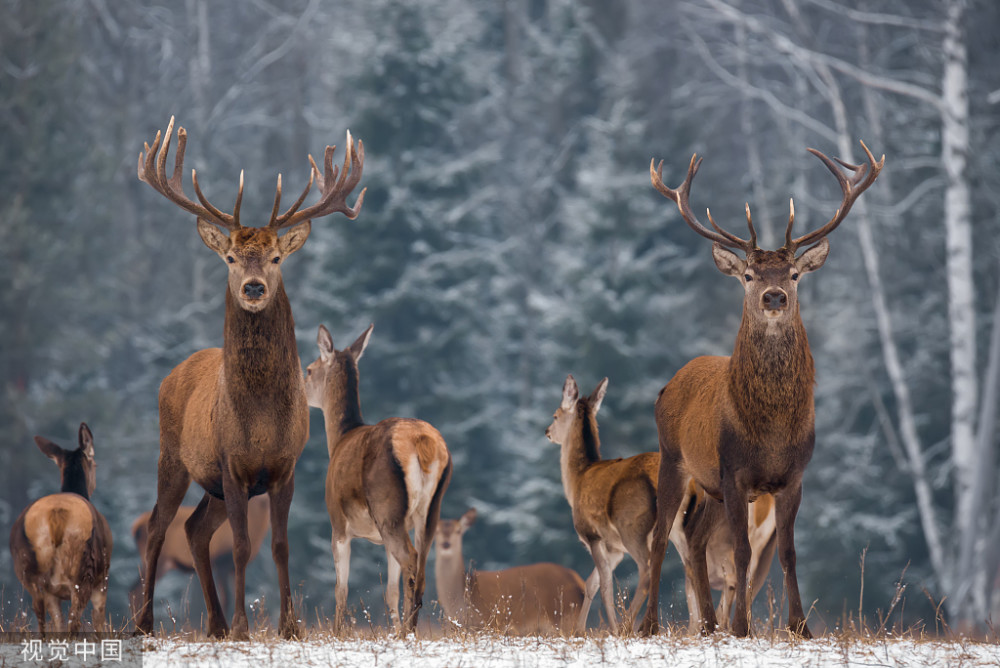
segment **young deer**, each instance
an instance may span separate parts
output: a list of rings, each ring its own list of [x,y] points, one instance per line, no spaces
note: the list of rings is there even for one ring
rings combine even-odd
[[[519,635],[541,635],[572,632],[576,626],[585,596],[584,582],[575,571],[554,563],[538,563],[495,571],[466,570],[462,547],[462,537],[475,521],[477,514],[474,508],[466,511],[459,520],[441,519],[435,537],[436,552],[435,573],[438,598],[446,617],[463,629],[474,630],[489,628],[498,632]]]
[[[332,526],[332,546],[336,575],[335,597],[336,601],[335,626],[342,629],[346,613],[350,560],[350,542],[354,537],[385,545],[389,572],[385,589],[385,602],[396,629],[407,633],[415,628],[424,590],[426,560],[439,518],[441,500],[451,478],[452,460],[442,435],[432,425],[416,419],[388,418],[374,425],[365,425],[360,408],[358,362],[369,342],[373,324],[347,349],[335,350],[330,332],[320,324],[317,341],[320,357],[308,366],[305,384],[309,405],[323,410],[330,461],[326,481],[326,502]],[[399,585],[401,572],[404,578],[403,618],[399,612]]]
[[[561,404],[555,412],[553,422],[546,430],[547,439],[561,446],[560,464],[565,495],[570,505],[575,529],[594,559],[595,568],[586,581],[586,594],[576,627],[579,632],[584,629],[592,600],[600,588],[608,622],[612,629],[629,632],[645,599],[649,581],[648,561],[650,533],[654,527],[658,456],[654,453],[644,453],[624,459],[602,460],[596,416],[606,394],[608,379],[604,378],[589,397],[579,397],[579,389],[573,376],[569,375],[564,384]],[[626,552],[635,560],[639,571],[638,585],[629,608],[624,628],[619,629],[614,602],[614,586],[612,574]]]
[[[223,347],[196,351],[165,378],[159,392],[160,450],[157,474],[157,500],[150,518],[144,573],[155,573],[166,532],[192,479],[207,492],[184,525],[208,611],[209,635],[223,637],[228,631],[212,575],[210,539],[225,519],[229,520],[234,536],[235,610],[232,622],[232,638],[246,639],[249,631],[245,605],[245,571],[251,552],[247,515],[248,498],[267,492],[271,500],[272,554],[278,573],[280,600],[279,632],[287,639],[297,635],[288,570],[287,520],[294,488],[294,468],[308,438],[309,417],[291,309],[281,276],[281,264],[305,243],[311,228],[310,219],[339,212],[354,220],[361,208],[364,190],[351,209],[345,200],[361,179],[365,152],[360,141],[356,153],[349,132],[342,171],[332,166],[334,147],[325,148],[323,176],[309,156],[312,169],[309,183],[288,210],[279,215],[282,179],[279,175],[269,224],[258,229],[240,224],[243,175],[232,214],[222,213],[205,198],[192,169],[192,180],[200,205],[183,194],[182,173],[187,136],[180,127],[172,177],[165,173],[174,121],[172,117],[161,144],[161,133],[139,158],[138,177],[179,207],[196,216],[199,236],[228,266]],[[146,578],[137,630],[147,634],[153,631],[154,578]],[[316,204],[300,210],[315,179],[322,194]],[[278,231],[288,226],[291,230],[279,238]]]
[[[795,209],[792,204],[783,247],[772,252],[758,248],[748,205],[745,209],[750,236],[746,241],[720,228],[708,214],[714,231],[705,228],[696,218],[688,201],[690,186],[701,162],[693,155],[685,181],[675,191],[662,184],[662,166],[649,165],[653,186],[677,205],[687,225],[712,242],[713,258],[720,271],[741,281],[745,291],[742,321],[731,357],[699,357],[686,364],[660,392],[655,409],[661,458],[658,477],[657,516],[651,555],[652,585],[642,632],[650,634],[658,629],[658,584],[670,523],[682,501],[687,482],[693,479],[712,497],[723,500],[735,547],[736,587],[733,633],[741,637],[749,634],[748,569],[751,553],[747,530],[748,502],[768,492],[775,495],[778,552],[788,598],[788,630],[802,637],[811,637],[801,602],[795,567],[794,522],[801,498],[803,473],[814,448],[813,360],[799,310],[797,290],[800,277],[823,266],[829,251],[827,236],[843,221],[857,197],[873,183],[884,165],[884,156],[878,162],[862,142],[869,163],[857,166],[838,160],[852,174],[848,176],[824,154],[809,148],[837,178],[843,193],[843,202],[831,220],[820,228],[794,240],[791,235]],[[708,581],[704,542],[691,545],[692,575],[706,633],[716,628]],[[745,252],[745,260],[729,249]]]
[[[110,528],[104,516],[88,501],[96,486],[93,434],[84,422],[79,429],[79,448],[72,451],[65,450],[45,437],[34,436],[39,449],[59,466],[61,475],[60,493],[45,496],[29,505],[16,520],[11,530],[9,543],[16,575],[31,597],[40,632],[46,633],[46,612],[50,615],[57,632],[66,630],[62,622],[61,601],[70,600],[68,630],[75,633],[81,629],[83,611],[89,601],[93,604],[92,621],[96,631],[101,632],[106,628],[105,610],[108,582],[108,574],[113,544]]]
[[[649,548],[656,519],[656,500],[660,454],[645,453],[624,459],[602,460],[596,415],[605,397],[608,379],[603,379],[588,398],[581,398],[574,378],[570,374],[564,384],[562,401],[546,434],[551,441],[561,445],[561,465],[564,490],[572,510],[574,527],[595,560],[595,569],[586,582],[586,597],[577,626],[578,632],[584,629],[591,602],[600,588],[609,623],[617,629],[613,595],[612,574],[626,552],[635,560],[639,571],[638,585],[629,608],[623,631],[630,632],[649,590],[650,576],[648,568]],[[727,616],[734,591],[733,542],[719,503],[705,497],[704,491],[690,483],[681,488],[684,503],[678,507],[668,537],[677,547],[685,567],[690,617],[694,625],[697,609],[690,595],[692,576],[689,544],[708,546],[707,556],[712,588],[722,590],[720,612]],[[756,573],[759,569],[765,577],[773,555],[773,504],[767,496],[750,505],[748,516],[749,533],[754,537],[751,558]],[[765,580],[762,576],[753,592],[754,597]]]
[[[170,571],[177,570],[184,573],[194,573],[194,560],[184,530],[184,524],[194,511],[196,507],[181,505],[167,530],[155,575],[157,582]],[[228,604],[227,585],[232,591],[234,542],[232,528],[225,520],[211,539],[209,547],[211,563],[220,580],[220,604],[224,610]],[[248,503],[248,528],[250,543],[250,561],[256,557],[270,527],[270,504],[266,493],[250,499]],[[139,554],[144,556],[148,539],[148,522],[151,512],[147,511],[135,519],[130,529]],[[129,603],[133,614],[137,614],[141,607],[143,582],[145,578],[140,558],[140,577],[129,591]]]

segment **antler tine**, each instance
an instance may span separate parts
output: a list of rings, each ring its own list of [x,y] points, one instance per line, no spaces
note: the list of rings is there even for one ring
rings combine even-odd
[[[270,226],[276,229],[292,226],[302,221],[339,212],[353,220],[360,213],[366,189],[362,190],[352,208],[347,205],[346,198],[361,180],[364,161],[364,144],[359,140],[355,151],[353,139],[348,130],[347,135],[345,158],[342,168],[333,166],[333,156],[337,146],[327,146],[324,153],[324,170],[321,176],[312,155],[308,157],[312,168],[309,184],[297,202],[285,213],[273,220]],[[322,195],[317,203],[300,211],[298,209],[315,179]]]
[[[830,221],[820,228],[794,240],[788,238],[790,233],[786,235],[786,246],[792,250],[801,246],[815,243],[833,231],[843,220],[860,194],[873,184],[883,167],[885,160],[884,153],[879,161],[875,160],[874,156],[862,140],[861,144],[868,160],[867,164],[856,165],[837,159],[837,163],[854,173],[849,177],[827,156],[815,149],[806,149],[811,153],[821,159],[828,169],[837,179],[843,193],[842,203]]]
[[[183,193],[182,175],[187,139],[186,130],[182,127],[178,128],[177,137],[177,147],[172,175],[168,178],[166,174],[166,165],[175,123],[175,119],[172,115],[165,133],[158,131],[152,145],[144,142],[144,152],[140,152],[137,170],[137,177],[186,211],[200,218],[231,230],[239,229],[239,211],[242,199],[243,187],[243,177],[241,172],[240,188],[233,216],[223,213],[210,204],[200,191],[194,170],[192,170],[192,180],[201,205],[194,202]]]
[[[748,252],[754,249],[755,244],[750,241],[744,240],[724,230],[715,223],[709,211],[708,216],[711,224],[715,228],[715,232],[706,228],[698,221],[689,204],[689,195],[691,183],[701,164],[701,159],[694,153],[690,161],[686,178],[677,189],[671,189],[662,182],[662,161],[654,168],[655,159],[650,161],[650,174],[652,185],[662,194],[676,203],[685,221],[694,231],[708,239],[723,246]]]
[[[785,241],[784,248],[793,248],[793,242],[791,236],[791,232],[793,225],[795,216],[794,203],[793,199],[790,197],[790,211],[789,220],[786,228],[785,237]]]

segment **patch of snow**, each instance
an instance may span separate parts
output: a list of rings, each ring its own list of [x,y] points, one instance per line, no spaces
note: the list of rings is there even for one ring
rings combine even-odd
[[[411,637],[403,639],[311,639],[304,641],[267,640],[246,642],[189,642],[171,638],[144,640],[143,668],[163,668],[179,666],[191,668],[276,665],[287,666],[370,666],[410,668],[429,668],[443,666],[473,666],[477,668],[534,668],[616,666],[635,668],[674,666],[725,666],[795,668],[806,666],[1000,666],[1000,648],[996,645],[969,642],[896,640],[880,641],[858,641],[827,637],[810,641],[791,642],[723,637],[709,639],[661,636],[650,639],[586,638],[513,638],[486,636],[427,640]]]

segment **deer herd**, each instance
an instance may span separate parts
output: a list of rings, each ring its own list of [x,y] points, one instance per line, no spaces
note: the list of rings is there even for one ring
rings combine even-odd
[[[837,178],[844,199],[829,223],[793,239],[794,207],[792,203],[782,248],[761,250],[747,204],[748,240],[725,230],[707,213],[711,229],[700,224],[689,203],[690,187],[702,161],[693,155],[683,184],[672,190],[662,182],[662,164],[649,166],[653,187],[676,204],[687,226],[712,242],[712,256],[720,271],[739,280],[744,290],[743,314],[732,355],[691,359],[662,389],[654,405],[660,449],[622,459],[602,459],[597,417],[609,385],[606,377],[585,397],[570,374],[545,436],[560,447],[560,470],[574,528],[595,563],[587,579],[558,563],[538,563],[489,572],[466,568],[461,539],[477,518],[473,508],[458,519],[440,519],[441,504],[454,469],[444,436],[426,421],[395,417],[366,425],[359,404],[359,363],[374,331],[371,325],[348,347],[338,351],[326,326],[318,325],[318,358],[302,373],[290,303],[280,272],[284,261],[307,242],[312,220],[338,212],[353,220],[361,211],[365,190],[350,207],[346,200],[362,179],[364,145],[347,134],[343,166],[333,166],[334,146],[325,148],[322,173],[310,155],[311,177],[296,200],[281,213],[282,182],[279,174],[269,222],[261,228],[241,224],[242,174],[232,214],[214,207],[203,194],[194,169],[190,174],[197,201],[184,194],[182,182],[187,133],[179,127],[171,176],[166,168],[174,131],[174,118],[139,155],[138,178],[196,218],[198,235],[228,268],[222,347],[197,351],[169,372],[159,390],[160,443],[155,506],[135,520],[132,531],[143,561],[130,596],[136,633],[154,633],[155,582],[172,568],[196,572],[204,597],[209,636],[247,639],[246,568],[270,526],[272,555],[278,574],[281,636],[301,637],[290,585],[288,527],[295,465],[309,437],[309,407],[323,412],[329,458],[325,497],[330,520],[335,571],[335,627],[345,628],[352,538],[364,538],[386,549],[385,605],[393,625],[402,634],[415,630],[424,592],[427,557],[434,542],[437,596],[447,625],[517,634],[583,634],[594,597],[600,592],[606,622],[614,633],[658,633],[660,572],[669,540],[683,563],[691,631],[711,634],[719,625],[740,637],[751,633],[750,605],[764,583],[776,550],[783,573],[790,633],[811,638],[797,582],[794,531],[804,471],[814,448],[813,360],[799,310],[798,285],[803,276],[822,267],[830,250],[827,236],[844,220],[858,196],[874,182],[884,165],[861,143],[868,161],[856,166],[809,148]],[[40,632],[64,629],[61,602],[69,599],[68,629],[79,631],[86,603],[93,602],[93,629],[104,630],[112,538],[108,522],[89,500],[96,486],[94,440],[88,425],[80,424],[78,449],[69,451],[37,435],[36,446],[60,467],[61,491],[30,503],[13,524],[9,542],[16,574],[31,597]],[[627,609],[617,610],[613,572],[626,553],[637,563],[639,581]],[[227,625],[214,575],[232,576],[234,614]],[[205,493],[196,507],[180,505],[193,479]],[[314,184],[320,193],[317,203],[301,208]]]

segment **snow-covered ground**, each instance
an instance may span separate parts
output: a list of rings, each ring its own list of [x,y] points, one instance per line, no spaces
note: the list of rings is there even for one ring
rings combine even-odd
[[[288,642],[268,639],[243,643],[221,642],[190,642],[174,638],[144,640],[143,668],[234,666],[378,667],[425,668],[437,667],[500,668],[512,667],[525,668],[624,666],[631,668],[689,666],[785,667],[822,666],[929,666],[942,667],[977,666],[1000,666],[1000,645],[969,642],[915,641],[911,640],[861,641],[827,637],[813,641],[787,642],[758,639],[739,640],[724,635],[713,639],[660,637],[652,639],[591,638],[585,639],[509,638],[480,636],[467,639],[365,639],[361,640],[317,639]]]

